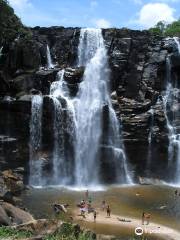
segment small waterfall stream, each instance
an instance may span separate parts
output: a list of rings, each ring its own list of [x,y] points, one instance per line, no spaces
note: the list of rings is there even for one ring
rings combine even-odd
[[[152,142],[154,122],[154,110],[152,106],[150,110],[149,109],[150,117],[150,128],[148,138],[148,152],[147,156],[146,169],[146,173],[149,178],[150,176],[151,170],[152,154]]]
[[[175,37],[173,38],[175,42],[177,45],[178,52],[180,55],[180,41],[178,37]]]
[[[42,165],[43,165],[42,161],[40,157],[41,146],[42,140],[42,130],[41,126],[42,122],[42,113],[43,101],[43,97],[40,95],[33,95],[32,98],[31,112],[30,131],[30,177],[29,181],[30,185],[42,186],[42,180],[43,182],[42,173]]]
[[[53,64],[50,51],[49,46],[47,43],[47,50],[46,48],[47,53],[46,51],[47,57],[47,68],[50,69],[54,68],[54,64]]]
[[[4,46],[0,47],[0,58],[1,58],[3,54],[2,55],[3,47]]]

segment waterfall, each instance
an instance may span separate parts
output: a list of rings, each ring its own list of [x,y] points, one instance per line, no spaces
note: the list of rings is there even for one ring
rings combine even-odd
[[[180,55],[180,42],[178,37],[175,37],[173,38],[177,46],[178,52]]]
[[[0,47],[0,58],[1,58],[3,54],[2,53],[3,47],[4,46]]]
[[[116,180],[118,181],[121,174],[122,173],[117,170],[123,166],[123,170],[125,171],[124,182],[131,182],[131,179],[128,173],[125,155],[121,143],[119,134],[119,123],[116,117],[116,115],[112,107],[108,85],[109,85],[109,70],[107,60],[107,54],[102,34],[100,29],[81,29],[80,40],[78,50],[78,66],[85,66],[85,70],[83,80],[80,84],[78,94],[75,101],[76,119],[76,133],[75,160],[75,172],[76,184],[80,186],[91,185],[100,183],[99,174],[100,167],[99,154],[99,149],[103,132],[102,125],[103,118],[102,120],[103,107],[107,104],[109,111],[109,124],[111,127],[111,135],[109,136],[108,143],[113,150],[117,157],[116,163]]]
[[[70,98],[68,89],[67,84],[64,80],[64,70],[62,70],[58,73],[57,77],[57,81],[53,82],[51,85],[50,91],[50,95],[53,101],[54,109],[54,138],[53,161],[53,174],[51,180],[52,184],[58,185],[59,184],[66,185],[72,181],[72,176],[70,163],[69,165],[65,156],[65,145],[64,141],[65,137],[65,128],[68,135],[72,136],[73,140],[72,141],[74,140],[75,132],[75,114],[74,107],[72,101],[74,101]],[[61,100],[64,100],[66,107],[65,105],[64,109],[61,103]],[[66,118],[67,120],[65,121],[64,113],[65,109],[67,114]]]
[[[43,101],[43,97],[40,95],[34,95],[32,96],[31,111],[30,132],[30,179],[29,181],[31,185],[40,186],[42,185],[42,164],[43,166],[42,160],[40,157],[41,146],[42,134],[41,124],[42,122],[42,113]]]
[[[104,43],[103,37],[100,29],[81,29],[80,39],[78,49],[78,67],[85,66],[83,80],[79,85],[79,89],[77,94],[74,98],[70,94],[68,84],[65,80],[65,70],[58,71],[57,80],[51,84],[49,96],[53,104],[53,133],[54,139],[53,152],[51,162],[52,172],[48,174],[49,178],[45,180],[42,176],[43,170],[43,163],[36,153],[41,149],[42,96],[34,96],[32,100],[31,138],[31,145],[30,170],[31,174],[30,179],[30,183],[34,185],[40,185],[44,184],[53,185],[74,185],[81,187],[94,186],[101,183],[101,174],[102,148],[108,149],[112,155],[108,160],[109,172],[105,174],[113,174],[114,183],[132,183],[131,177],[129,171],[125,152],[121,135],[120,123],[112,106],[109,87],[109,72],[107,52]],[[104,130],[104,114],[107,114],[107,129]],[[51,66],[49,49],[47,45],[48,66]],[[67,140],[71,147],[71,151],[67,146]]]
[[[169,167],[173,168],[173,172],[175,172],[174,181],[174,183],[179,184],[180,184],[180,130],[179,132],[180,126],[176,125],[178,124],[179,115],[177,113],[179,93],[179,89],[177,89],[176,84],[173,80],[171,74],[171,64],[170,57],[167,57],[166,62],[166,78],[167,86],[165,95],[163,98],[165,113],[166,120],[167,124],[167,128],[169,133],[168,135],[169,141],[168,153]],[[179,47],[179,43],[178,38],[173,38],[176,44],[177,44],[177,48],[180,55]],[[170,112],[171,114],[168,113]]]
[[[53,65],[50,51],[48,44],[47,43],[47,48],[46,52],[47,56],[47,68],[50,69],[54,68],[54,63]]]
[[[152,106],[150,110],[149,109],[150,117],[150,128],[148,138],[148,152],[146,166],[146,172],[148,176],[150,174],[150,170],[152,158],[152,137],[153,133],[154,119],[154,110]]]

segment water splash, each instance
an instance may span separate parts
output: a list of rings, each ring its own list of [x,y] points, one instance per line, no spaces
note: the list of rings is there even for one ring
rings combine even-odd
[[[40,154],[42,139],[42,125],[41,127],[42,121],[42,115],[43,97],[40,95],[34,95],[32,96],[31,107],[31,112],[30,131],[30,177],[29,181],[30,185],[35,185],[37,186],[42,185],[42,180],[43,182],[42,175],[42,169],[43,163],[41,157],[40,159]]]

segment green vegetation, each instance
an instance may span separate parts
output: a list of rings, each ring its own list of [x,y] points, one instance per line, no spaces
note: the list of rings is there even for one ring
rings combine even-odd
[[[23,26],[20,19],[15,15],[13,8],[9,5],[7,0],[0,0],[0,46],[5,42],[10,42],[14,40],[17,36],[21,36],[29,38],[31,36],[31,32],[28,28]]]
[[[24,231],[13,229],[9,227],[0,227],[0,239],[9,239],[7,238],[20,239],[27,238],[32,236],[32,233],[27,231]]]
[[[69,223],[64,223],[58,231],[54,234],[49,235],[44,238],[44,240],[93,240],[93,234],[89,232],[83,233],[82,234],[80,230],[79,232],[79,228]]]
[[[175,36],[180,37],[180,19],[176,21],[175,21],[170,24],[166,24],[165,22],[161,21],[157,23],[154,27],[149,29],[150,32],[156,35],[160,36],[169,37],[167,36],[171,37]]]
[[[70,223],[63,223],[61,227],[53,234],[50,234],[44,237],[43,240],[94,240],[96,236],[90,231],[81,231],[78,225],[74,225]],[[27,238],[33,237],[33,235],[32,233],[28,231],[12,229],[11,227],[0,227],[0,240],[3,239],[15,240],[19,240]],[[130,239],[131,240],[149,240],[144,236],[135,236]]]
[[[56,233],[48,235],[43,238],[45,240],[93,240],[93,234],[90,232],[82,233],[79,228],[78,225],[73,225],[69,223],[63,223],[60,229],[56,231]],[[33,235],[31,232],[13,229],[9,227],[0,227],[0,239],[11,239],[16,240],[20,239],[29,238],[33,236]]]

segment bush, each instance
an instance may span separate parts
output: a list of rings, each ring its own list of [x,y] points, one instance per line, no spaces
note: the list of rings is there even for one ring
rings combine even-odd
[[[14,239],[19,239],[28,238],[32,236],[32,233],[27,231],[22,231],[10,228],[11,227],[0,227],[0,239],[3,239],[1,238],[5,239],[10,238],[10,237]]]
[[[170,24],[166,24],[166,23],[162,21],[157,23],[154,27],[149,29],[150,32],[154,34],[159,36],[168,37],[168,36],[171,37],[175,36],[180,37],[180,19],[176,21],[175,21]]]

